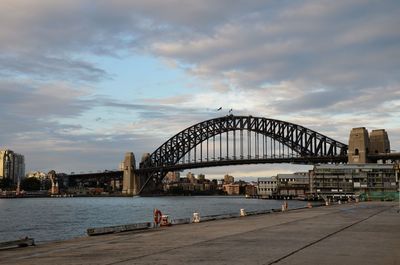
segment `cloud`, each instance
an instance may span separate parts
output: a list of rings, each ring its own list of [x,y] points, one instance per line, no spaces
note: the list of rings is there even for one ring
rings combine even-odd
[[[121,1],[69,1],[65,3],[55,3],[51,1],[43,1],[33,4],[28,1],[5,1],[0,15],[5,23],[0,24],[1,51],[8,56],[0,56],[4,62],[3,72],[58,77],[97,81],[107,74],[87,60],[79,59],[80,55],[125,56],[127,52],[148,53],[178,62],[191,74],[220,83],[224,81],[231,87],[243,89],[256,89],[266,83],[277,83],[288,81],[306,84],[310,87],[320,86],[330,89],[362,89],[367,86],[389,85],[398,81],[398,63],[396,59],[399,54],[398,44],[400,37],[398,29],[400,8],[397,1],[386,0],[378,6],[372,1],[348,1],[344,3],[328,1],[313,2],[307,1],[292,3],[287,2],[237,1],[234,5],[228,1],[201,1],[183,5],[178,1],[159,1],[155,0],[143,2]]]
[[[108,74],[103,70],[86,61],[79,60],[66,57],[66,58],[42,56],[37,56],[30,54],[17,54],[19,55],[12,56],[6,55],[0,56],[0,76],[7,77],[17,76],[30,78],[33,76],[39,80],[58,80],[81,81],[99,81],[105,78],[110,78]]]
[[[0,82],[0,91],[2,96],[0,98],[0,110],[3,115],[22,117],[33,119],[41,118],[46,119],[57,116],[61,116],[65,117],[70,116],[75,116],[84,110],[89,108],[85,101],[77,99],[80,97],[86,95],[85,88],[78,89],[74,89],[65,82],[51,83],[47,83],[33,82],[29,80],[9,81],[5,80]]]
[[[35,158],[31,164],[44,167],[47,158],[61,170],[69,170],[74,163],[83,169],[99,164],[110,165],[115,162],[116,153],[128,147],[139,152],[151,151],[175,133],[197,122],[223,114],[213,112],[217,107],[233,108],[235,114],[263,116],[296,122],[346,142],[349,129],[356,126],[386,127],[393,131],[393,143],[400,144],[397,132],[400,97],[399,70],[400,44],[400,5],[397,0],[373,1],[261,1],[193,1],[186,3],[177,0],[117,1],[90,1],[86,0],[52,1],[5,0],[1,2],[0,17],[0,126],[5,129],[0,131],[0,143],[15,146]],[[124,58],[138,55],[153,56],[173,68],[183,69],[185,74],[195,79],[193,87],[205,87],[195,91],[188,85],[182,85],[178,95],[143,97],[135,96],[134,101],[103,95],[100,83],[106,79],[112,83],[114,76],[99,62],[104,58]],[[87,166],[82,163],[84,155],[89,161]],[[115,85],[115,94],[121,90]],[[43,158],[34,156],[37,151]]]
[[[378,8],[372,3],[353,1],[345,4],[328,1],[318,3],[305,1],[300,4],[290,4],[278,5],[272,15],[268,7],[232,20],[222,22],[205,34],[169,41],[160,40],[152,45],[152,51],[157,54],[180,61],[189,66],[188,72],[206,79],[213,78],[220,80],[225,80],[238,90],[259,89],[266,84],[278,84],[284,82],[290,82],[302,90],[303,98],[298,98],[305,105],[299,106],[302,110],[307,106],[311,108],[334,105],[343,101],[352,101],[369,93],[398,83],[399,66],[395,59],[400,52],[397,44],[400,40],[400,36],[396,26],[399,22],[399,4],[389,0]],[[293,109],[293,103],[297,98],[290,98],[287,105],[282,103],[280,110],[289,105]],[[317,88],[325,92],[314,92]]]

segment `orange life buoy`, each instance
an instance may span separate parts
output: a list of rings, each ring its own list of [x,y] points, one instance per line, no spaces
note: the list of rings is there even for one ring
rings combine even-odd
[[[162,216],[162,214],[160,210],[156,209],[154,211],[154,221],[157,225],[161,222]]]

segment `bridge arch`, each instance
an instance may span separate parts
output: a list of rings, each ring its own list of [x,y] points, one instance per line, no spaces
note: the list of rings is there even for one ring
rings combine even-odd
[[[178,133],[165,142],[143,161],[140,164],[140,170],[157,171],[165,169],[173,169],[186,154],[209,139],[219,135],[233,131],[250,131],[273,139],[286,146],[296,153],[297,161],[302,164],[308,159],[314,160],[323,159],[323,161],[336,161],[338,157],[343,160],[347,152],[347,145],[326,136],[315,131],[294,123],[273,119],[249,116],[238,116],[230,115],[204,121],[191,126]],[[235,158],[230,161],[226,161],[220,156],[218,160],[219,165],[240,164],[248,164],[249,159]],[[218,163],[207,163],[208,161],[201,161],[204,163],[187,164],[186,168],[214,166],[218,165]],[[253,164],[261,161],[254,161],[256,159],[251,159]],[[179,168],[185,168],[184,165]]]

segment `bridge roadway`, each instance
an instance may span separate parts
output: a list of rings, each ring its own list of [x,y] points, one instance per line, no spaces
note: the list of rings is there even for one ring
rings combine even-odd
[[[348,204],[297,210],[286,212],[222,220],[186,225],[181,225],[153,230],[82,238],[21,249],[0,251],[0,260],[2,265],[11,264],[142,264],[375,264],[400,264],[400,215],[398,211],[398,202],[368,202],[356,204]]]

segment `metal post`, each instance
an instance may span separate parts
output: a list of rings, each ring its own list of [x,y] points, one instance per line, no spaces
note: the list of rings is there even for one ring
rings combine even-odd
[[[201,140],[200,145],[200,162],[202,162],[202,153],[203,149],[202,151],[203,147],[202,149],[203,142]]]
[[[394,166],[395,172],[396,181],[398,185],[398,194],[399,206],[399,210],[398,208],[397,213],[400,213],[400,182],[399,175],[400,169],[400,165],[399,161],[396,161]]]
[[[227,161],[229,158],[229,132],[227,129],[226,136],[226,143],[227,141],[226,152],[227,152],[226,157]]]
[[[265,156],[265,135],[263,132],[263,159],[267,158]]]
[[[198,162],[197,161],[197,146],[195,142],[194,151],[194,163]],[[195,141],[197,140],[196,138]]]
[[[274,152],[273,151],[272,138],[270,135],[270,158],[273,158],[273,154]]]
[[[209,139],[207,134],[206,145],[207,143],[207,163],[209,160]]]
[[[213,159],[215,162],[215,133],[213,136]]]
[[[256,148],[255,152],[256,150],[256,157],[258,160],[259,156],[259,135],[257,132],[255,136],[255,142]]]
[[[219,136],[220,140],[220,149],[219,147],[220,151],[219,149],[220,153],[219,160],[222,160],[222,132],[219,134],[220,138]]]
[[[240,158],[243,159],[243,131],[241,128],[240,133]]]
[[[249,129],[248,134],[248,159],[252,158],[251,157],[251,132]]]
[[[233,151],[234,149],[233,157],[235,161],[236,159],[236,130],[234,130],[233,133]]]

